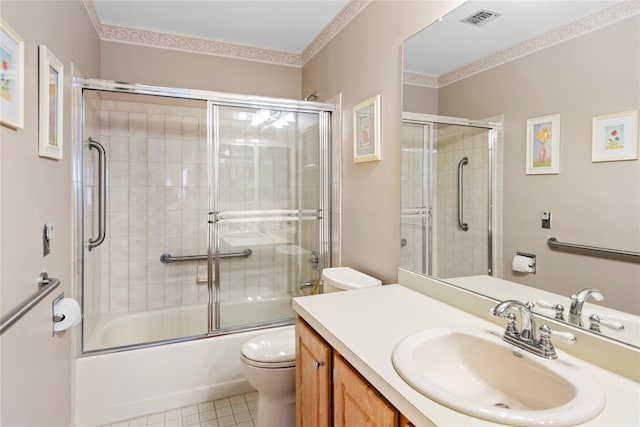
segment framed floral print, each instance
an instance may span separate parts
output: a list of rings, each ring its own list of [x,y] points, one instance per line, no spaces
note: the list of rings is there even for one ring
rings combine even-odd
[[[559,168],[560,123],[560,114],[554,114],[552,115],[534,118],[527,120],[526,159],[526,174],[559,174]]]
[[[621,160],[633,160],[638,158],[638,110],[598,116],[593,118],[592,131],[592,162],[618,161]]]

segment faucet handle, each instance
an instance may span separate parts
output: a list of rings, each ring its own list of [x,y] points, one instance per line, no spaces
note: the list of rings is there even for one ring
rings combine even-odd
[[[538,347],[540,350],[542,356],[548,358],[553,359],[558,358],[554,347],[551,341],[551,335],[560,339],[569,344],[574,344],[577,340],[574,334],[566,332],[554,331],[545,324],[542,324],[539,329],[540,334],[540,338],[538,342]]]
[[[555,310],[555,318],[559,320],[565,320],[564,315],[564,306],[561,304],[553,304],[545,300],[538,300],[537,303],[542,308]]]
[[[595,332],[600,332],[600,325],[616,330],[620,331],[624,331],[625,328],[623,324],[619,322],[607,320],[602,318],[596,314],[593,314],[589,316],[590,325],[589,329]]]
[[[542,327],[546,327],[549,331],[550,335],[559,339],[568,344],[573,344],[577,342],[577,339],[575,335],[571,333],[567,332],[563,332],[550,329],[547,325],[542,325],[540,329],[541,329],[541,335],[542,333]]]

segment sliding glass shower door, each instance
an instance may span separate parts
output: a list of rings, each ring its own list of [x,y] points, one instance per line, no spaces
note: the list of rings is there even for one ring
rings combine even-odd
[[[78,276],[82,278],[83,320],[83,352],[95,352],[288,323],[292,320],[291,298],[311,293],[329,250],[329,145],[332,109],[322,104],[125,84],[86,79],[81,81],[81,141],[76,142],[75,159],[77,170],[76,192],[78,227]]]
[[[319,254],[324,252],[321,236],[328,232],[321,201],[328,183],[319,166],[326,167],[327,133],[320,134],[321,122],[325,128],[329,117],[326,113],[308,112],[274,106],[255,107],[212,105],[211,110],[213,126],[216,132],[213,136],[213,180],[219,183],[212,190],[212,237],[215,268],[214,295],[217,299],[219,309],[212,318],[214,328],[229,328],[293,317],[290,298],[308,293],[318,275]],[[248,252],[252,254],[245,258],[238,257]],[[226,256],[234,260],[225,262]]]
[[[404,113],[402,126],[401,255],[401,267],[423,274],[445,279],[468,276],[493,274],[493,220],[494,147],[497,131],[497,124],[412,113]]]

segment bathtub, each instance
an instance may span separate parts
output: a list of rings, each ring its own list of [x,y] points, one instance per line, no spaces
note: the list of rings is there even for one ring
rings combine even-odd
[[[239,358],[241,347],[247,339],[266,332],[262,329],[111,353],[89,355],[77,359],[75,365],[75,426],[92,426],[110,423],[183,406],[248,392],[252,390],[243,375]],[[143,341],[148,342],[187,336],[200,335],[206,332],[206,305],[191,306],[143,312],[110,315],[99,321],[85,347],[102,348],[126,345]],[[293,317],[290,297],[263,300],[226,303],[222,306],[221,319],[223,326],[242,318],[244,323],[255,322],[269,318]],[[268,330],[279,330],[293,326],[282,326]]]

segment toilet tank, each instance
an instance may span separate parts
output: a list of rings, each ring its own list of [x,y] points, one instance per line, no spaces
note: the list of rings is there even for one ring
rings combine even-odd
[[[377,286],[381,286],[381,282],[380,280],[348,267],[336,267],[334,268],[325,268],[322,273],[323,285],[323,292],[325,293],[348,290],[354,290]]]

